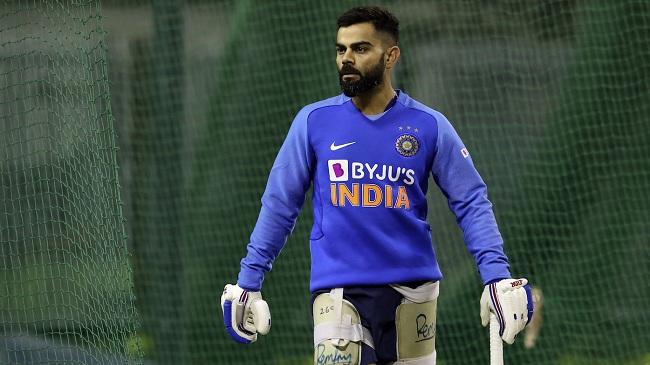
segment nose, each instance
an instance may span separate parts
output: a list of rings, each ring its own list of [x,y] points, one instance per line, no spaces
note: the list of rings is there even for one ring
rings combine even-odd
[[[349,64],[354,64],[354,59],[352,50],[349,47],[343,54],[341,59],[342,65]]]

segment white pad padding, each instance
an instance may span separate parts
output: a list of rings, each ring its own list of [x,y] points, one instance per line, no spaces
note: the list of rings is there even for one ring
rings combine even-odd
[[[393,288],[404,296],[402,303],[397,307],[395,321],[397,337],[397,353],[398,361],[394,364],[425,365],[435,364],[436,360],[435,342],[437,301],[439,286],[439,282],[428,282],[416,288],[394,285]]]

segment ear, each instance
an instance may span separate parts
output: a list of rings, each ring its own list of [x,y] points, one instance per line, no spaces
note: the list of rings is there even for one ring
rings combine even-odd
[[[385,56],[385,65],[386,69],[392,69],[395,65],[399,59],[400,55],[400,48],[396,45],[388,48],[385,53],[384,58]]]

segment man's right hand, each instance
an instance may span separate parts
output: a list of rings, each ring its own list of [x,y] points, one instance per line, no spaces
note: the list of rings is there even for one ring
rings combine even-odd
[[[271,324],[271,319],[268,304],[263,300],[260,292],[249,291],[238,286],[229,284],[225,286],[221,299],[221,305],[224,322],[227,332],[236,342],[243,343],[251,343],[257,341],[257,333],[265,335],[269,332]]]

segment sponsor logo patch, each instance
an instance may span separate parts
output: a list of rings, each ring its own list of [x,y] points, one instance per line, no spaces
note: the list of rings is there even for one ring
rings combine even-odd
[[[331,151],[335,151],[346,147],[352,145],[356,143],[356,141],[352,141],[354,142],[351,142],[339,145],[336,145],[335,142],[332,142],[330,149]]]
[[[329,160],[328,165],[330,181],[337,182],[348,181],[348,160]]]
[[[340,159],[327,161],[330,184],[330,195],[332,207],[355,207],[374,208],[381,207],[399,209],[410,209],[410,202],[407,187],[416,183],[415,170],[398,166],[373,163],[365,163]]]

